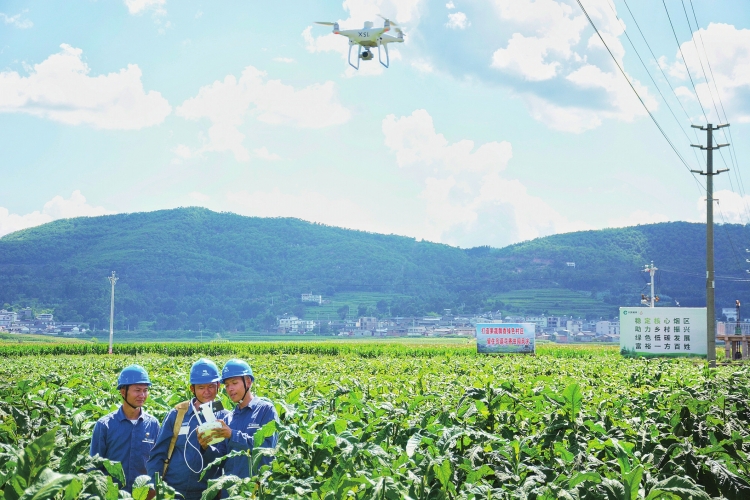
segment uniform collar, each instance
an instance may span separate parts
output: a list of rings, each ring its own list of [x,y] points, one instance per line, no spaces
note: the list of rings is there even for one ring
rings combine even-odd
[[[242,408],[238,405],[235,405],[234,410],[234,412],[238,413],[251,408],[252,407],[257,404],[258,396],[254,395],[253,396],[251,400],[248,405]]]
[[[122,404],[121,404],[116,414],[117,419],[120,421],[129,420],[125,414],[123,408]],[[146,414],[145,409],[141,408],[140,414],[137,420],[141,422]]]

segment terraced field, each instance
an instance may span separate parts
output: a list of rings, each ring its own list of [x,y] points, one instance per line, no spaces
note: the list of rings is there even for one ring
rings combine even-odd
[[[506,306],[513,306],[519,312],[538,314],[543,312],[547,315],[571,315],[584,317],[588,315],[598,316],[606,318],[617,314],[618,308],[591,297],[583,293],[557,288],[555,289],[538,289],[520,290],[499,294],[493,297],[496,300],[501,300]],[[501,307],[504,313],[507,310]]]

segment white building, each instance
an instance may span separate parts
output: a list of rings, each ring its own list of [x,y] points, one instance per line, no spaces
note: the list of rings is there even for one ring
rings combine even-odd
[[[537,331],[548,327],[548,322],[546,316],[530,316],[525,318],[524,323],[533,323],[536,327]]]
[[[422,326],[409,326],[407,329],[407,336],[424,336],[426,332],[426,327]]]
[[[301,301],[304,302],[311,302],[315,303],[322,304],[322,295],[314,295],[311,293],[307,294],[302,294],[301,297]]]
[[[580,333],[583,329],[583,322],[578,320],[567,320],[566,324],[566,328],[571,334],[575,334]]]
[[[597,336],[610,335],[620,335],[620,326],[619,321],[612,321],[614,322],[606,321],[600,321],[596,323],[596,332]]]
[[[38,314],[36,319],[42,322],[43,323],[52,323],[53,321],[53,314],[45,313],[41,314]]]
[[[11,324],[17,321],[18,317],[16,312],[8,311],[4,310],[0,310],[0,327],[6,327],[6,329],[11,326]]]

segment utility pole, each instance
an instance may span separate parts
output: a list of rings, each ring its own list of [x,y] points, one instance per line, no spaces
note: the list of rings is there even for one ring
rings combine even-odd
[[[109,346],[108,353],[112,355],[113,341],[114,312],[115,285],[118,279],[114,270],[112,273],[108,278],[111,284],[111,297],[110,320],[110,325]]]
[[[650,286],[651,290],[650,299],[650,307],[653,308],[655,307],[655,300],[658,300],[658,298],[655,298],[655,279],[654,281],[655,272],[659,269],[654,266],[653,260],[650,265],[646,265],[643,272],[648,272],[650,275]]]
[[[735,335],[740,335],[742,334],[740,321],[740,315],[741,305],[740,300],[736,300],[736,318]]]
[[[707,145],[690,145],[707,151],[707,168],[705,172],[698,170],[691,170],[691,172],[707,176],[706,191],[707,226],[706,231],[706,296],[707,318],[707,360],[710,367],[716,367],[716,357],[715,312],[715,284],[714,261],[713,214],[713,177],[730,169],[721,169],[714,172],[713,167],[713,150],[730,145],[722,144],[713,145],[713,131],[730,125],[726,124],[713,126],[709,122],[706,127],[694,125],[690,127],[707,131]]]

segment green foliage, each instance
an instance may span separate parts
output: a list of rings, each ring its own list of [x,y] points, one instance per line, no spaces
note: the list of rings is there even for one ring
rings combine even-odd
[[[121,474],[116,465],[87,457],[87,444],[94,421],[117,407],[116,376],[121,367],[134,361],[146,367],[154,383],[146,409],[161,420],[174,403],[186,397],[188,368],[198,355],[210,355],[220,365],[231,357],[242,356],[252,364],[256,376],[255,393],[272,399],[281,418],[256,432],[257,443],[274,431],[280,432],[277,449],[248,451],[253,463],[253,477],[242,479],[230,475],[211,482],[204,498],[223,488],[230,498],[285,499],[519,498],[546,500],[562,498],[583,500],[742,499],[750,494],[750,435],[750,390],[747,367],[735,365],[709,370],[686,359],[634,359],[621,357],[616,348],[541,346],[536,356],[479,356],[471,346],[416,346],[344,343],[335,345],[306,344],[316,350],[283,350],[284,344],[159,345],[151,352],[145,345],[117,346],[125,350],[116,355],[41,353],[38,345],[5,357],[0,367],[0,488],[3,498],[117,498],[117,491],[102,469]],[[140,478],[133,489],[133,498],[144,499],[151,487],[160,499],[175,498],[175,492],[160,479]],[[264,452],[276,455],[272,466],[259,466]]]
[[[296,312],[308,319],[345,317],[349,313],[405,316],[449,309],[461,313],[493,310],[523,314],[572,314],[595,317],[615,314],[618,306],[637,304],[644,282],[640,268],[653,259],[660,269],[658,290],[667,305],[677,298],[684,307],[704,304],[704,225],[686,223],[668,223],[555,235],[497,249],[482,247],[466,250],[404,237],[347,230],[290,219],[252,218],[195,208],[151,212],[62,220],[0,237],[0,303],[33,306],[36,311],[52,308],[57,319],[87,322],[98,330],[108,326],[109,284],[105,278],[114,268],[118,273],[116,330],[136,330],[150,324],[154,330],[261,331],[272,327],[277,315]],[[743,275],[744,267],[729,239],[741,248],[748,239],[744,226],[726,225],[716,228],[716,275]],[[717,281],[717,304],[747,299],[742,282]],[[323,294],[332,304],[301,306],[299,294],[310,291]]]

